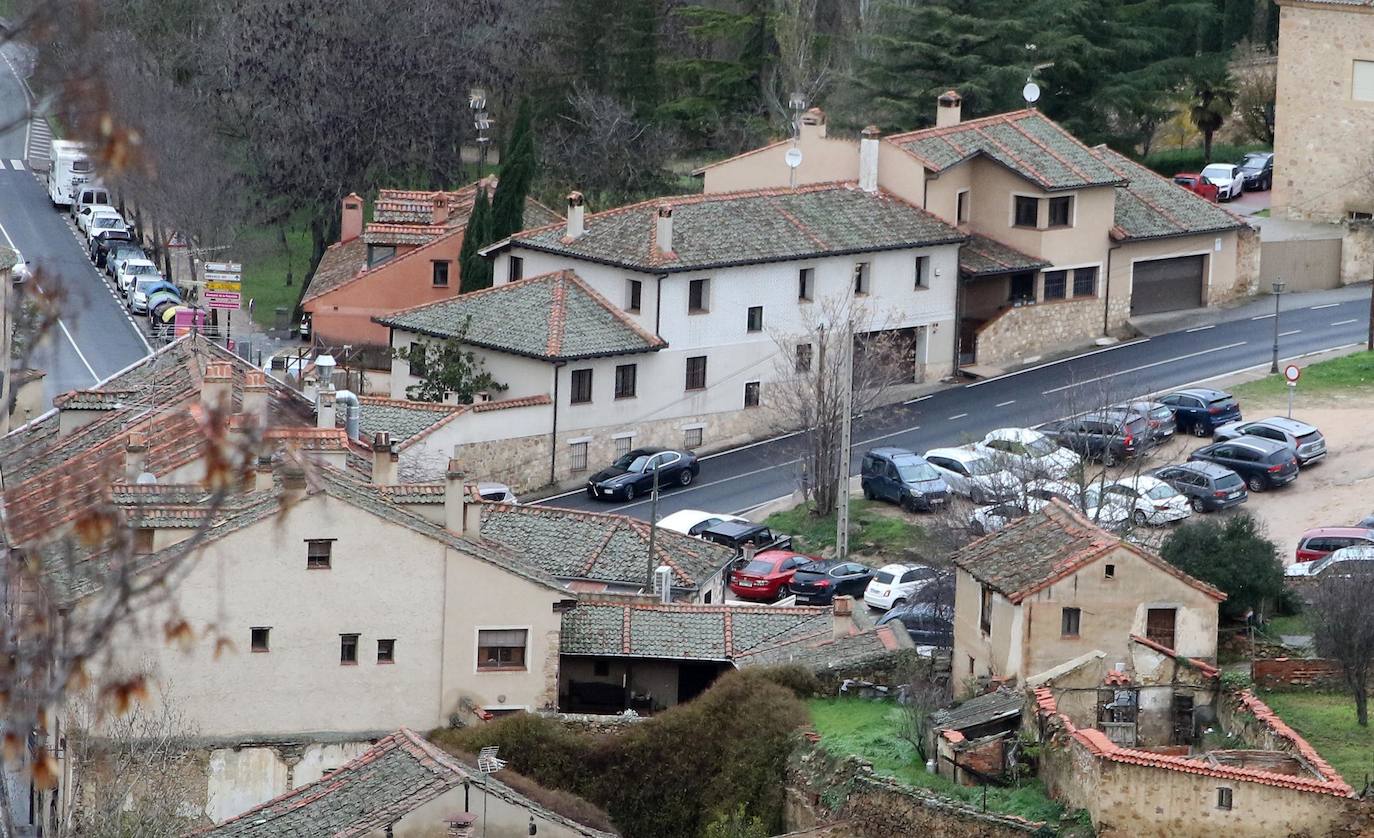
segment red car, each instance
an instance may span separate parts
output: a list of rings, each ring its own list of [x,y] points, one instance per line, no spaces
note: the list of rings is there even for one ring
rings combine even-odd
[[[1172,177],[1175,183],[1213,203],[1217,203],[1219,191],[1217,186],[1198,173],[1177,173]]]
[[[1374,529],[1359,527],[1322,527],[1306,531],[1300,538],[1295,557],[1297,562],[1309,562],[1321,559],[1338,549],[1349,547],[1374,547]]]
[[[771,602],[783,597],[797,569],[814,561],[812,557],[785,550],[768,550],[757,554],[745,567],[732,572],[729,587],[738,598]]]

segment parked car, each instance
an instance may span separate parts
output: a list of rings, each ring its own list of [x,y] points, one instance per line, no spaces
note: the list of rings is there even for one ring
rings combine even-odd
[[[1244,180],[1244,191],[1265,191],[1272,187],[1274,153],[1269,152],[1254,152],[1245,154],[1243,159],[1238,164]]]
[[[91,220],[97,214],[113,214],[118,217],[118,212],[116,208],[107,204],[88,204],[75,212],[74,221],[78,231],[85,235]]]
[[[115,247],[120,245],[127,246],[133,245],[131,232],[127,230],[111,229],[92,237],[88,245],[88,255],[94,265],[103,271],[107,263],[110,251]]]
[[[1230,423],[1217,428],[1214,433],[1214,439],[1221,441],[1248,435],[1272,440],[1284,443],[1295,453],[1300,467],[1305,467],[1324,459],[1327,454],[1326,440],[1316,427],[1303,422],[1284,417],[1274,416],[1265,419]]]
[[[943,505],[951,489],[939,472],[918,454],[899,448],[885,447],[871,450],[864,455],[861,466],[861,484],[864,496],[870,500],[880,499],[896,503],[908,511],[930,511]]]
[[[1360,527],[1364,527],[1374,529],[1374,513],[1360,520],[1355,526]]]
[[[1285,577],[1289,579],[1314,578],[1328,576],[1336,576],[1345,577],[1370,573],[1374,573],[1374,546],[1352,546],[1338,549],[1319,559],[1311,561],[1301,561],[1288,565],[1285,569]]]
[[[1287,484],[1297,477],[1298,467],[1296,458],[1285,444],[1257,437],[1244,437],[1233,440],[1211,444],[1192,452],[1189,459],[1195,461],[1209,461],[1225,467],[1235,472],[1245,480],[1251,492],[1260,492]]]
[[[1132,458],[1150,448],[1150,432],[1148,421],[1144,416],[1127,411],[1104,410],[1091,412],[1067,419],[1048,423],[1042,427],[1045,434],[1085,459],[1096,459],[1106,466],[1111,466],[1123,460]]]
[[[1124,523],[1128,520],[1136,526],[1161,526],[1183,520],[1191,515],[1190,501],[1169,483],[1150,475],[1141,475],[1111,482],[1100,486],[1094,485],[1087,488],[1085,504],[1089,517],[1103,523]]]
[[[155,264],[146,258],[134,257],[125,260],[120,266],[115,277],[117,285],[122,295],[127,297],[136,281],[143,279],[161,279],[161,276]]]
[[[1038,480],[1027,483],[1013,500],[975,508],[969,517],[969,530],[979,534],[986,534],[998,531],[1013,521],[1028,514],[1038,511],[1052,500],[1059,499],[1074,508],[1081,508],[1078,500],[1080,489],[1072,484],[1051,480]]]
[[[111,206],[111,198],[109,190],[102,186],[89,184],[85,184],[78,188],[73,196],[73,200],[69,210],[70,214],[74,217],[85,207],[93,205]]]
[[[159,302],[164,299],[179,300],[179,293],[175,287],[165,281],[158,275],[137,277],[134,281],[128,296],[128,305],[130,313],[148,315]]]
[[[816,560],[797,568],[788,587],[788,591],[795,596],[798,604],[810,604],[827,605],[832,603],[835,596],[861,597],[873,577],[873,569],[861,564],[838,559]]]
[[[1178,173],[1173,176],[1173,182],[1213,203],[1218,201],[1218,187],[1198,173]]]
[[[1154,476],[1168,483],[1189,499],[1190,507],[1197,513],[1214,512],[1244,503],[1249,499],[1245,482],[1236,472],[1215,463],[1204,461],[1191,461],[1157,469]]]
[[[932,449],[924,454],[925,461],[938,472],[952,492],[969,497],[974,503],[987,504],[1015,495],[1017,487],[1016,477],[995,462],[985,453],[970,445],[958,447]]]
[[[479,482],[476,487],[477,493],[480,499],[485,502],[518,505],[519,500],[508,485],[497,482]]]
[[[689,486],[699,472],[700,467],[695,454],[689,451],[647,447],[632,450],[619,458],[610,466],[591,476],[587,483],[587,494],[594,499],[633,501],[636,497],[651,493],[656,473],[660,490],[675,486]]]
[[[1008,467],[1012,472],[1024,478],[1037,478],[1062,479],[1077,471],[1082,465],[1081,457],[1072,451],[1060,446],[1056,441],[1040,431],[1026,428],[1001,428],[989,432],[977,446],[988,453],[993,460]]]
[[[1173,437],[1177,429],[1173,408],[1160,402],[1150,401],[1136,401],[1115,406],[1112,410],[1129,411],[1144,417],[1149,428],[1150,435],[1157,445]]]
[[[1209,388],[1190,388],[1173,392],[1159,398],[1158,402],[1169,406],[1174,412],[1177,428],[1198,437],[1210,435],[1218,426],[1242,420],[1242,416],[1239,404],[1229,393]]]
[[[1027,505],[1019,501],[1007,501],[999,503],[977,507],[969,515],[969,530],[979,536],[999,531],[1014,521],[1026,516],[1031,511]]]
[[[864,601],[868,606],[884,610],[889,610],[898,607],[911,600],[925,587],[938,578],[938,573],[930,567],[916,564],[890,564],[878,569],[864,591]]]
[[[115,230],[127,231],[127,225],[123,218],[116,213],[98,213],[89,218],[86,230],[86,240],[88,247],[92,239],[103,232]]]
[[[811,557],[785,550],[768,550],[757,554],[746,564],[730,574],[729,589],[739,598],[771,602],[781,598],[785,593],[797,569],[814,561]]]
[[[1343,548],[1374,546],[1374,530],[1364,528],[1346,527],[1320,527],[1308,530],[1300,537],[1295,553],[1296,561],[1301,563],[1315,561]]]
[[[790,549],[792,540],[790,535],[774,533],[768,526],[747,521],[725,520],[700,530],[700,537],[707,541],[729,547],[742,556],[748,547],[758,552],[770,549]]]
[[[751,523],[746,519],[738,516],[687,509],[669,514],[658,521],[658,527],[682,534],[699,538],[704,530],[717,524],[728,522],[747,524]]]
[[[1244,194],[1245,188],[1244,177],[1239,167],[1233,164],[1223,163],[1214,163],[1208,165],[1202,170],[1201,175],[1218,188],[1218,201],[1225,202],[1233,200]]]
[[[879,617],[875,624],[882,626],[897,623],[903,627],[915,645],[948,648],[953,646],[953,610],[952,605],[928,602],[909,603],[902,608],[891,610]]]
[[[118,268],[126,261],[133,258],[148,259],[147,255],[137,243],[129,240],[112,239],[108,248],[103,268],[106,274],[112,278],[116,277]]]

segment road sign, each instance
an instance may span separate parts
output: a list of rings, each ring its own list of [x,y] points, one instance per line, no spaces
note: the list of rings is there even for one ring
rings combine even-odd
[[[241,291],[241,283],[228,281],[209,281],[203,284],[207,290],[213,291],[236,292]]]
[[[242,273],[242,264],[233,262],[208,262],[203,265],[206,272],[235,273]]]
[[[203,274],[206,281],[241,282],[241,275],[236,273],[212,272],[207,271]]]
[[[241,296],[240,292],[218,291],[205,291],[203,297],[210,309],[235,310],[241,308]]]
[[[1296,385],[1301,375],[1301,370],[1296,364],[1288,364],[1284,370],[1284,375],[1287,381]]]

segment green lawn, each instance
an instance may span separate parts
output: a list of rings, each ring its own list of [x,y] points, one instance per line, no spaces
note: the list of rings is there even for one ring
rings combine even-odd
[[[1311,635],[1312,631],[1305,614],[1300,612],[1299,614],[1278,616],[1270,618],[1265,625],[1265,632],[1276,638],[1282,635]]]
[[[977,806],[982,806],[984,789],[957,785],[942,777],[927,773],[924,766],[918,763],[914,748],[896,735],[902,709],[893,703],[848,699],[812,699],[809,704],[813,725],[821,737],[821,745],[833,754],[858,756],[871,763],[877,773],[894,778],[906,784],[924,789]],[[1031,820],[1055,822],[1063,815],[1064,807],[1048,797],[1042,784],[1032,778],[1016,788],[987,787],[987,811],[1016,815]]]
[[[1355,392],[1374,391],[1374,353],[1361,351],[1353,354],[1313,364],[1303,368],[1296,395],[1299,400],[1306,395],[1327,395],[1339,392]],[[1232,391],[1239,399],[1287,398],[1287,386],[1282,375],[1271,375],[1263,379],[1238,385]]]
[[[1374,775],[1374,727],[1361,729],[1356,722],[1354,702],[1350,696],[1340,693],[1293,690],[1266,692],[1260,696],[1282,719],[1295,729],[1356,789],[1363,787],[1366,777]]]
[[[855,498],[850,501],[851,548],[857,551],[870,542],[882,553],[895,553],[923,542],[925,535],[922,527],[907,520],[892,506]],[[794,547],[801,552],[817,554],[826,547],[834,546],[836,539],[836,517],[832,515],[821,518],[810,514],[809,508],[804,504],[793,509],[776,513],[768,517],[764,523],[777,531],[790,534],[794,537]]]
[[[246,229],[240,235],[231,252],[236,260],[243,263],[243,293],[246,305],[249,298],[254,299],[254,320],[267,327],[273,325],[275,307],[294,308],[300,291],[300,286],[309,268],[311,241],[309,230],[304,225],[287,222],[283,247],[281,228],[276,225]],[[292,283],[287,285],[288,272]]]

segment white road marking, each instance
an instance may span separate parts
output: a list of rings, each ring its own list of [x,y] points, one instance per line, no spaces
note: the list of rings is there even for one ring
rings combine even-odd
[[[1329,325],[1334,326],[1339,326],[1353,324],[1360,322],[1358,319],[1349,319],[1347,320],[1334,322]]]
[[[1340,305],[1339,303],[1329,303],[1331,304],[1326,304],[1309,307],[1311,308],[1308,310],[1317,310],[1329,308],[1336,307]]]
[[[1145,337],[1134,340],[1123,342],[1110,346],[1080,354],[1044,363],[1039,365],[970,383],[964,386],[968,388],[975,387],[994,381],[1001,380],[1059,364],[1126,347],[1148,342],[1151,338]]]
[[[15,160],[11,159],[9,162],[11,167],[16,171],[24,171],[24,165],[21,160]]]
[[[903,401],[903,405],[909,405],[926,400],[932,398],[934,394],[926,395],[911,399],[904,402]]]
[[[1015,400],[1013,399],[996,404],[995,407],[1004,407],[1015,403]]]
[[[1192,328],[1184,330],[1187,333],[1193,333],[1213,329],[1215,328],[1215,324]]]
[[[69,331],[63,320],[57,319],[57,324],[70,343],[73,349],[94,380],[99,383],[100,378],[91,366]]]
[[[1279,337],[1289,336],[1292,335],[1298,334],[1303,330],[1297,329],[1289,331],[1280,332],[1278,336]]]
[[[969,415],[966,413],[961,413],[948,417],[948,421],[953,421],[967,417]]]
[[[1253,321],[1264,319],[1272,318],[1276,316],[1275,314],[1272,313],[1263,315],[1257,316],[1249,318]]]
[[[1048,395],[1110,378],[1208,354],[1238,347],[1247,344],[1246,340],[1228,344],[1175,357],[1128,369],[1106,374],[1048,390],[1042,391],[1042,395]]]

